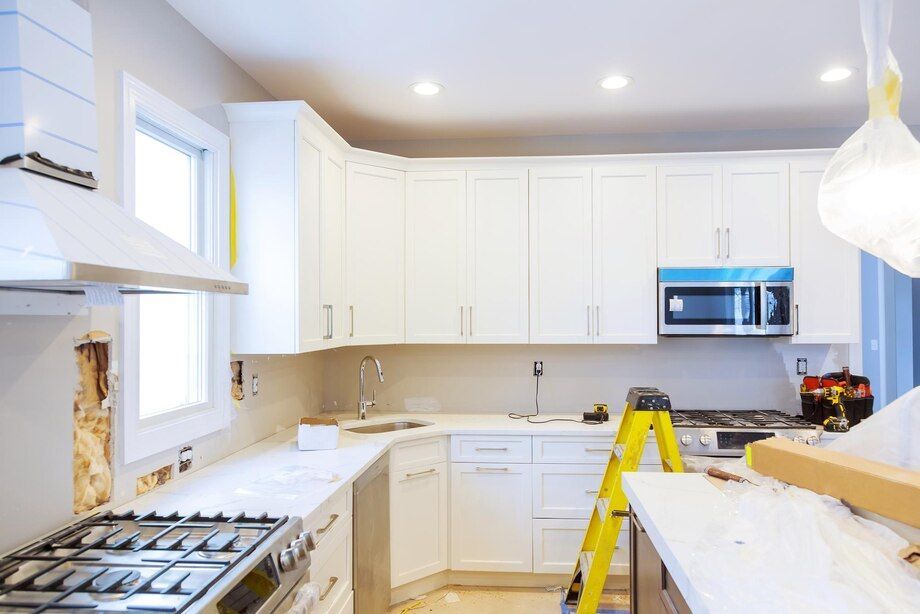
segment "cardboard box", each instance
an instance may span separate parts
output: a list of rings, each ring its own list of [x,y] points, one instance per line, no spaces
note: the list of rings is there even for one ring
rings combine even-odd
[[[860,507],[914,527],[920,527],[920,472],[868,460],[854,455],[817,448],[779,437],[775,437],[750,444],[747,451],[748,465],[758,472],[801,487],[837,498],[850,505]]]

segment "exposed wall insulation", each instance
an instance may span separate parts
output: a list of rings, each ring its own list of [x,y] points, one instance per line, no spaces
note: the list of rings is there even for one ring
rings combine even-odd
[[[138,477],[136,483],[136,494],[139,496],[146,493],[163,484],[172,478],[173,468],[171,464],[162,467],[148,474]]]
[[[112,404],[109,398],[109,355],[111,336],[101,331],[93,331],[76,340],[75,354],[78,371],[78,383],[74,398],[73,412],[74,440],[73,457],[74,513],[84,512],[109,501],[112,493]]]

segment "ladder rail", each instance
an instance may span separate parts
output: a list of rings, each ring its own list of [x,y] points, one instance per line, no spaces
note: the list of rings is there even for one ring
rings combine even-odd
[[[669,472],[683,472],[683,467],[670,418],[670,402],[666,395],[655,389],[632,389],[628,396],[609,461],[606,467],[568,588],[563,598],[565,604],[575,605],[577,614],[593,614],[597,611],[618,536],[628,512],[628,501],[622,486],[622,473],[637,471],[650,429],[655,433],[657,446],[663,470]],[[632,405],[638,400],[639,408]]]

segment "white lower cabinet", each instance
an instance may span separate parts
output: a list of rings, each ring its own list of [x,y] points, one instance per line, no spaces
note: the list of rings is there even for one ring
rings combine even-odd
[[[533,573],[569,574],[573,571],[588,523],[588,519],[533,519]],[[628,524],[624,522],[623,529],[619,533],[609,571],[610,574],[627,574],[629,569],[629,541]]]
[[[326,537],[320,541],[316,549],[311,554],[310,580],[320,585],[320,602],[316,611],[320,614],[345,611],[341,609],[352,592],[352,570],[353,558],[352,519],[350,513],[337,519],[342,522],[334,522]]]
[[[396,587],[444,570],[448,568],[448,524],[449,520],[448,503],[448,466],[446,462],[391,471],[390,476],[391,560],[391,586]]]
[[[595,504],[599,486],[607,465],[555,464],[535,464],[533,468],[533,518],[589,518]]]
[[[532,555],[531,510],[532,466],[527,464],[467,463],[451,463],[451,569],[464,571],[531,572],[533,567]]]

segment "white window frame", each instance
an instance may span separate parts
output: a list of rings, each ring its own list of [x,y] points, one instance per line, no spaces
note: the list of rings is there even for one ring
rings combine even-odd
[[[139,413],[139,370],[138,302],[136,297],[126,296],[121,322],[122,358],[119,372],[123,462],[130,463],[185,444],[228,427],[230,419],[229,377],[229,296],[204,294],[210,324],[206,332],[208,359],[208,401],[141,420]],[[229,137],[209,124],[127,73],[122,71],[120,108],[121,126],[118,157],[121,199],[125,209],[133,214],[135,210],[135,133],[139,119],[204,152],[201,172],[204,186],[200,206],[205,207],[201,218],[205,244],[200,251],[210,260],[229,271]]]

